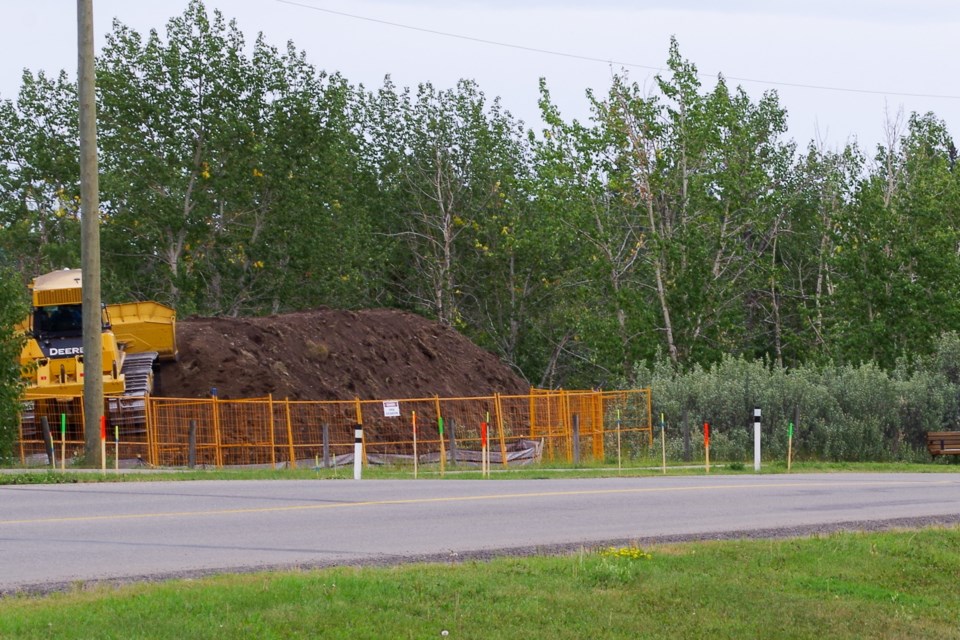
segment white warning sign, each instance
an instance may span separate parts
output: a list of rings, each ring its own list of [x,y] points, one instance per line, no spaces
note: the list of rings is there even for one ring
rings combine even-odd
[[[400,410],[399,401],[391,400],[389,401],[383,401],[383,408],[385,417],[400,417]]]

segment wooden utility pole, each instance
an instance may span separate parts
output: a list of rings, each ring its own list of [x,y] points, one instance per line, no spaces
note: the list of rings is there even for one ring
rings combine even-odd
[[[104,410],[100,272],[99,203],[93,23],[92,0],[77,0],[78,34],[78,77],[80,156],[81,220],[81,247],[84,383],[83,387],[85,462],[88,466],[101,466],[101,422]]]

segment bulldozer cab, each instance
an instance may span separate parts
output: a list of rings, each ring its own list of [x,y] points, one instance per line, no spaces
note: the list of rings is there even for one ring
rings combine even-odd
[[[34,332],[37,336],[70,337],[82,334],[82,314],[81,305],[58,305],[60,306],[40,307],[35,309],[33,322]]]
[[[33,335],[39,339],[60,337],[64,338],[82,336],[82,304],[62,304],[53,306],[35,307],[32,320]],[[101,331],[110,328],[105,308],[101,311]]]

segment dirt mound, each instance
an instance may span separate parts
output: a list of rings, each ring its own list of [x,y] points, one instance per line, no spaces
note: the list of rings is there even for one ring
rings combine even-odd
[[[195,398],[208,397],[214,387],[221,398],[253,398],[271,394],[277,399],[318,400],[370,399],[477,396],[498,392],[506,394],[528,393],[529,385],[517,376],[494,355],[483,350],[451,328],[410,313],[386,309],[351,311],[323,309],[261,318],[193,318],[177,321],[178,361],[161,364],[157,396]]]

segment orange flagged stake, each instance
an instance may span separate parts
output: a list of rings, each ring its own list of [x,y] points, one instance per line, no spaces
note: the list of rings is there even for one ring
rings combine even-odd
[[[709,446],[709,422],[704,422],[704,434],[705,456],[705,469],[708,474],[710,469]]]

